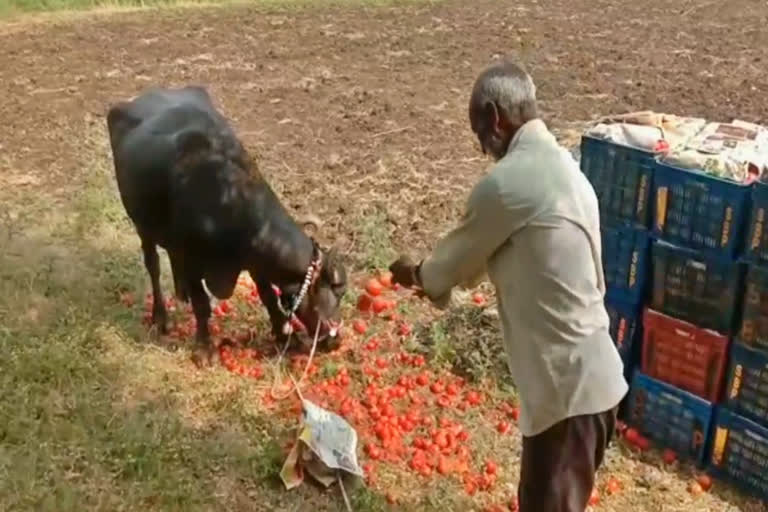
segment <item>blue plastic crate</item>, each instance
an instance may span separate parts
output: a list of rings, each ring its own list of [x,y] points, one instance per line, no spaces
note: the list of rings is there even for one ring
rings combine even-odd
[[[752,194],[752,204],[750,217],[745,244],[744,253],[745,259],[755,263],[759,263],[768,264],[768,226],[766,215],[768,212],[768,185],[758,182],[753,185]]]
[[[705,460],[707,441],[713,414],[713,404],[697,396],[647,376],[637,371],[632,381],[627,407],[628,423],[657,444],[675,451],[679,456],[690,459],[699,464],[703,464]]]
[[[739,332],[739,341],[752,348],[768,351],[768,267],[749,265],[744,282],[744,291],[743,295],[741,320]]]
[[[752,349],[738,342],[731,347],[730,362],[727,377],[724,405],[734,412],[768,427],[768,354],[758,350]]]
[[[624,146],[585,135],[581,140],[581,168],[595,190],[598,199],[602,224],[627,226],[648,229],[651,221],[650,204],[654,166],[654,153]]]
[[[768,433],[767,429],[723,407],[718,407],[712,435],[712,447],[708,467],[709,472],[716,477],[731,482],[736,486],[762,500],[768,500]]]
[[[654,192],[655,202],[652,231],[654,236],[672,244],[723,255],[733,260],[742,249],[743,238],[751,201],[750,194],[751,186],[745,185],[711,176],[702,172],[680,169],[657,162],[654,175]]]
[[[637,360],[637,341],[641,339],[640,334],[642,330],[641,319],[642,307],[641,305],[606,299],[605,304],[610,320],[610,333],[620,355],[626,369],[631,368]]]
[[[602,246],[602,257],[608,298],[631,303],[639,303],[643,301],[647,287],[647,278],[650,255],[650,237],[647,231],[633,228],[618,228],[603,226],[601,230]]]
[[[705,329],[710,329],[723,334],[730,334],[736,329],[737,315],[742,296],[744,264],[721,257],[716,257],[694,250],[678,247],[662,242],[654,242],[651,249],[653,274],[650,307],[655,310]]]

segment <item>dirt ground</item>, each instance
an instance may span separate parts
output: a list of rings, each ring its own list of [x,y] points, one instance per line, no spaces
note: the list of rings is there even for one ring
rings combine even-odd
[[[129,240],[138,272],[130,279],[142,281],[137,242],[122,218],[111,181],[102,191],[110,198],[92,201],[90,215],[69,208],[103,177],[90,174],[95,168],[109,171],[104,115],[110,103],[128,98],[151,85],[201,84],[208,87],[218,105],[233,122],[245,145],[259,155],[262,171],[294,212],[310,211],[326,221],[321,239],[338,244],[356,271],[379,268],[402,249],[419,256],[458,215],[467,190],[487,165],[470,133],[466,116],[468,94],[475,75],[493,56],[509,54],[522,60],[534,77],[545,118],[566,144],[573,146],[586,122],[604,114],[647,109],[723,120],[740,119],[768,124],[768,39],[766,2],[751,0],[669,2],[658,0],[523,0],[515,2],[452,0],[438,3],[384,7],[260,8],[239,7],[94,14],[42,21],[26,20],[0,25],[0,120],[0,211],[9,241],[36,237],[50,218],[97,219],[101,211],[117,219],[112,237]],[[616,448],[610,457],[607,471],[624,474],[632,489],[601,504],[601,510],[674,511],[754,511],[766,509],[719,485],[712,494],[694,499],[685,492],[691,470],[670,473]],[[9,321],[6,333],[18,333],[19,311],[5,303],[0,319]],[[245,510],[243,503],[223,500],[198,509]],[[25,252],[0,259],[7,266],[33,262]],[[40,235],[32,246],[58,251],[57,244]],[[304,503],[280,510],[311,510],[315,506]],[[26,273],[5,271],[19,283]],[[191,509],[149,504],[149,509]],[[406,510],[427,510],[426,505],[414,505]],[[24,283],[41,294],[37,282]],[[21,511],[25,500],[11,501]]]

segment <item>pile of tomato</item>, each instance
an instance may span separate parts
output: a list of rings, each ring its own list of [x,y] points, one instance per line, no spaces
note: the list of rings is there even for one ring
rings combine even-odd
[[[477,455],[472,434],[479,421],[487,424],[494,436],[505,436],[513,434],[520,410],[514,401],[490,396],[480,386],[439,368],[432,368],[425,353],[406,350],[407,346],[419,347],[413,341],[414,329],[398,310],[401,303],[412,299],[413,295],[393,285],[390,274],[384,273],[361,281],[354,311],[344,311],[352,328],[342,333],[342,347],[333,353],[316,355],[311,363],[305,353],[288,357],[288,369],[297,381],[306,369],[306,379],[300,384],[303,397],[344,417],[357,430],[362,453],[362,464],[368,485],[377,488],[381,468],[412,474],[421,479],[449,478],[469,496],[478,496],[488,511],[517,511],[517,500],[513,495],[504,503],[488,504],[499,493],[493,492],[504,470],[497,461]],[[280,350],[271,339],[256,286],[248,277],[239,280],[234,297],[215,306],[209,328],[219,345],[221,364],[229,371],[244,378],[272,381]],[[288,417],[296,417],[301,409],[296,393],[290,393],[290,382],[284,382],[279,395],[268,385],[264,386],[262,401],[265,406],[277,408]],[[175,322],[168,336],[187,341],[194,335],[195,319],[188,305],[181,307],[171,297],[165,303]],[[638,451],[646,451],[651,443],[636,431],[619,423],[618,430],[622,438]],[[622,486],[616,478],[609,478],[603,489],[606,495],[618,494]],[[152,295],[145,300],[144,322],[151,323]],[[479,308],[488,304],[485,296],[476,292],[471,299]],[[595,488],[589,502],[591,506],[599,505],[600,493]],[[667,450],[663,456],[665,463],[674,464],[675,453]],[[706,481],[696,483],[692,492],[709,489]],[[399,500],[391,491],[386,495],[392,504]],[[254,328],[255,324],[264,326],[262,337]]]

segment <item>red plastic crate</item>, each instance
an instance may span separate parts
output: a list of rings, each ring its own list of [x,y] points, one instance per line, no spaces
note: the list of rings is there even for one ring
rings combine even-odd
[[[726,365],[729,341],[728,337],[711,330],[699,328],[689,323],[662,314],[646,308],[643,318],[642,373],[697,395],[713,403],[717,403],[720,399]]]

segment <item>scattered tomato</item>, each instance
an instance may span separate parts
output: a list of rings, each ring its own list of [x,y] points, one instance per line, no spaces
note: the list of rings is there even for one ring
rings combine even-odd
[[[666,449],[663,453],[662,458],[664,463],[668,465],[672,464],[677,460],[677,456],[675,452],[674,451],[670,449]]]
[[[472,295],[472,299],[475,304],[479,305],[483,305],[487,303],[485,296],[481,293],[477,292]]]
[[[353,329],[359,334],[364,334],[367,330],[367,326],[366,324],[363,320],[359,319],[353,323]]]
[[[617,494],[621,490],[621,485],[619,481],[614,477],[610,477],[606,484],[606,494],[611,495]]]
[[[370,279],[366,284],[365,289],[367,293],[373,297],[377,297],[377,296],[381,295],[382,291],[383,291],[383,287],[381,283],[378,279]]]
[[[392,288],[393,282],[392,284],[392,280],[393,276],[391,272],[384,272],[379,275],[378,279],[380,284],[385,288]]]
[[[590,506],[596,506],[600,501],[600,496],[599,492],[597,488],[593,488],[592,492],[589,499],[588,504]]]
[[[625,438],[628,442],[632,444],[636,444],[637,441],[640,436],[639,432],[636,429],[632,428],[628,428],[625,433]]]
[[[498,467],[496,463],[492,461],[487,461],[485,466],[485,470],[486,474],[491,475],[496,475],[498,470]]]
[[[510,424],[508,422],[504,421],[500,421],[497,425],[496,430],[497,428],[497,432],[501,434],[505,434],[509,432],[510,428]]]
[[[707,492],[711,489],[712,485],[712,480],[710,476],[706,474],[701,474],[696,477],[696,482],[700,485],[703,491]]]
[[[373,306],[373,300],[368,294],[364,293],[359,296],[357,303],[357,308],[360,312],[364,312],[366,313],[371,311]]]
[[[380,297],[376,297],[373,301],[372,306],[374,313],[379,314],[389,309],[393,306],[390,302]]]

